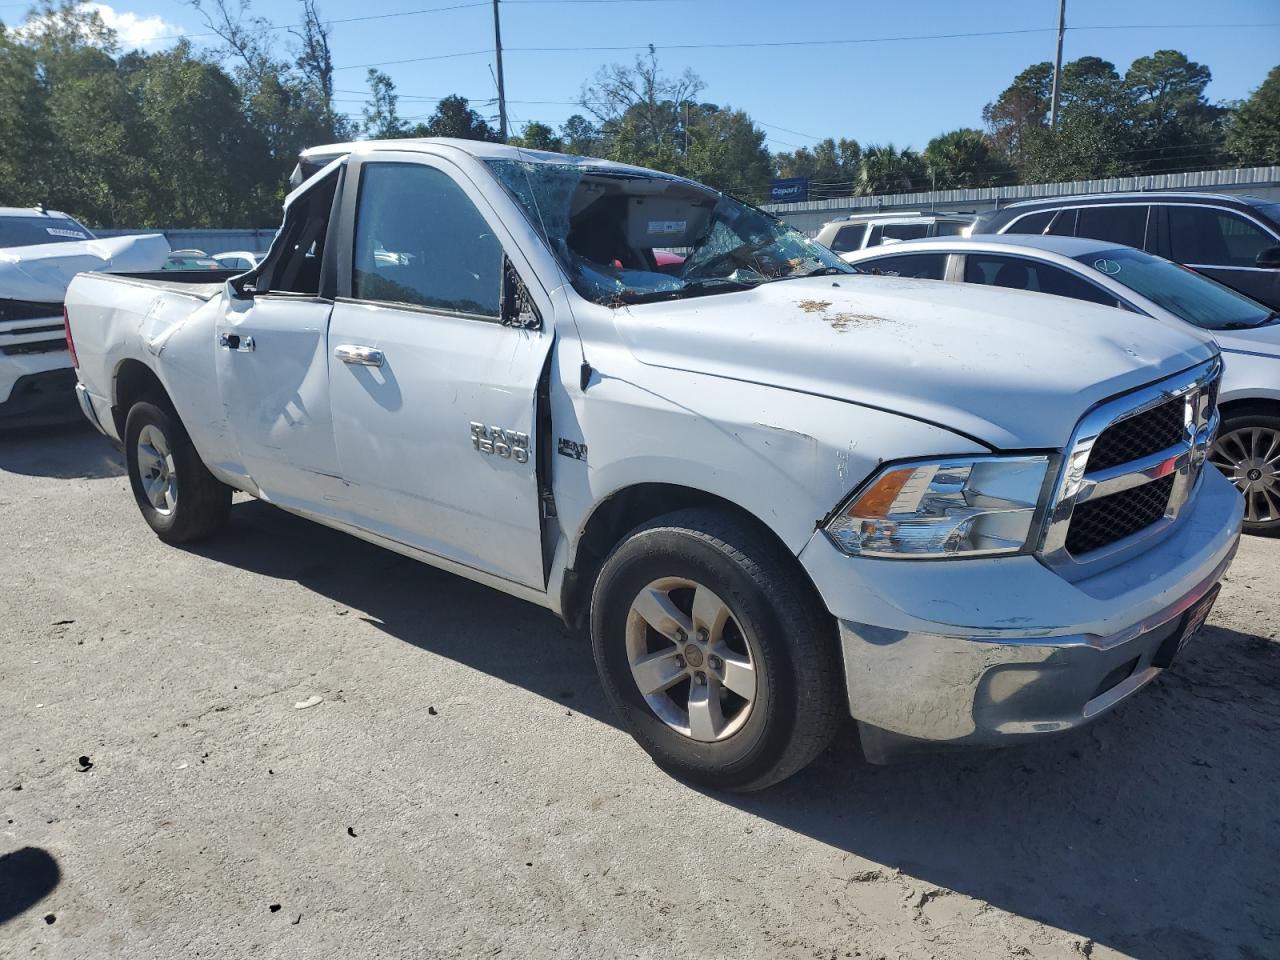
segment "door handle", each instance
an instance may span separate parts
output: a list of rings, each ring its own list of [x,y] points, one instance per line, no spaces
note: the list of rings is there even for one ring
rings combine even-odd
[[[336,347],[333,356],[345,363],[350,364],[380,367],[385,363],[385,357],[382,351],[377,349],[366,346],[347,344],[343,344]]]
[[[255,348],[255,342],[253,336],[245,336],[234,334],[221,333],[218,337],[218,345],[224,348],[241,352],[253,352]]]

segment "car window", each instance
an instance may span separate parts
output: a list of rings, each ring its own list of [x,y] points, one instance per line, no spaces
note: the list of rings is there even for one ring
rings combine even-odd
[[[1046,231],[1047,235],[1062,236],[1075,236],[1077,213],[1076,207],[1057,211],[1054,215],[1051,223]]]
[[[1257,225],[1234,213],[1209,207],[1172,205],[1167,207],[1168,250],[1172,259],[1181,263],[1197,265],[1251,267],[1255,265],[1257,255],[1262,249],[1276,245],[1276,241]]]
[[[93,239],[93,235],[78,223],[68,218],[32,215],[0,217],[0,248],[58,243]]]
[[[848,252],[861,249],[863,239],[866,233],[866,224],[854,224],[839,228],[831,245],[831,249],[836,252]]]
[[[1097,239],[1142,249],[1144,247],[1148,208],[1144,205],[1133,206],[1113,204],[1079,208],[1075,236]]]
[[[942,220],[935,223],[935,228],[934,235],[939,237],[954,236],[961,235],[966,228],[971,225],[965,221],[952,221]]]
[[[1016,219],[1005,232],[1015,234],[1042,234],[1056,212],[1051,210],[1030,214]]]
[[[898,224],[877,224],[871,227],[866,247],[875,246],[887,242],[895,242],[926,237],[929,225],[925,223],[902,223]]]
[[[352,292],[355,298],[421,306],[496,319],[500,314],[503,250],[492,229],[456,182],[444,172],[421,164],[369,163],[364,166],[356,216]]]
[[[1118,299],[1092,284],[1056,266],[1020,257],[969,253],[966,258],[964,278],[965,282],[1038,292],[1112,306],[1117,306]]]
[[[939,280],[945,277],[948,253],[922,253],[918,254],[879,257],[855,264],[861,272],[877,275]]]

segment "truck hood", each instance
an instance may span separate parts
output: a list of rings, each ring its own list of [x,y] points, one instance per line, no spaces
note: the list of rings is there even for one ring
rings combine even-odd
[[[0,298],[33,301],[62,302],[69,282],[77,273],[89,271],[140,272],[160,269],[171,250],[163,234],[153,234],[4,248],[0,248]]]
[[[946,427],[1000,449],[1062,448],[1083,413],[1098,402],[1188,368],[1218,353],[1213,338],[1185,324],[1163,321],[1125,311],[1049,295],[934,281],[862,276],[824,277],[772,282],[747,291],[618,308],[614,320],[624,341],[642,363],[777,386],[884,409]]]

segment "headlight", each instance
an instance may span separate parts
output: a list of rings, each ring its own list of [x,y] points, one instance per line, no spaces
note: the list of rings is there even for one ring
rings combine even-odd
[[[1049,462],[1048,456],[959,458],[886,467],[827,524],[826,532],[837,545],[849,555],[894,558],[942,558],[1017,553],[1025,548],[1031,533]]]

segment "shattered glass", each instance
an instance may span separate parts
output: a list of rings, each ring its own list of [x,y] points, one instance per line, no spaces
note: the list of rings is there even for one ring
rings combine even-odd
[[[857,272],[838,256],[771,215],[704,186],[672,176],[578,158],[555,161],[496,158],[487,161],[489,168],[522,208],[568,274],[576,290],[587,299],[610,306],[719,293],[750,288],[761,283],[819,274],[851,274]]]

